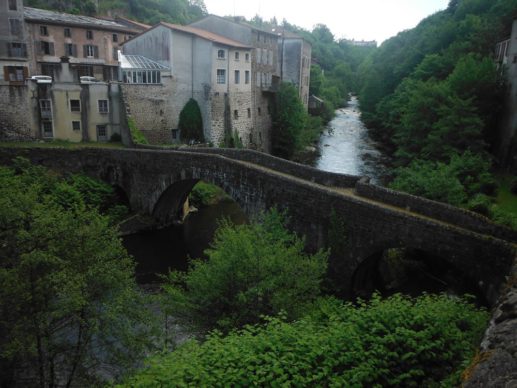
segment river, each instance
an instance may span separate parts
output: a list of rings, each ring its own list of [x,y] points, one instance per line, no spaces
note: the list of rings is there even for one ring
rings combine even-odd
[[[386,165],[388,158],[379,151],[376,142],[370,138],[367,129],[360,119],[360,111],[358,101],[356,97],[352,97],[347,106],[336,111],[336,116],[327,126],[320,138],[319,144],[320,156],[315,164],[316,168],[327,171],[355,175],[365,175],[370,177],[374,183],[381,183],[387,171]]]
[[[224,217],[229,217],[233,222],[238,224],[246,221],[246,217],[236,203],[232,201],[224,201],[217,204],[201,208],[187,217],[183,225],[177,225],[159,230],[141,232],[123,237],[124,246],[137,262],[137,281],[141,284],[155,283],[159,281],[157,274],[166,274],[169,269],[186,270],[188,266],[188,257],[195,258],[203,257],[203,251],[208,248],[217,227],[218,220]],[[335,117],[328,125],[320,139],[319,146],[321,155],[316,162],[316,167],[322,170],[355,175],[367,175],[375,182],[381,181],[386,169],[385,164],[387,159],[376,149],[376,144],[368,135],[368,131],[361,121],[357,98],[352,97],[347,107],[337,110]]]

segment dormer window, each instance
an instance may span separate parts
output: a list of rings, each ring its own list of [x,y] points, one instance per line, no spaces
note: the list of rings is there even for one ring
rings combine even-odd
[[[218,59],[225,59],[225,50],[218,50],[218,51],[217,55]]]

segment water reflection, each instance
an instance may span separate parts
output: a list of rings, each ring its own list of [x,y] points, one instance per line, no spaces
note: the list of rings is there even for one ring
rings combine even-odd
[[[159,281],[159,274],[165,274],[171,269],[186,270],[188,266],[188,257],[197,258],[203,257],[203,251],[209,247],[220,219],[226,217],[236,224],[243,224],[247,219],[238,204],[232,201],[224,201],[214,205],[204,207],[193,213],[189,214],[183,225],[177,225],[158,230],[145,231],[129,235],[123,237],[123,244],[137,262],[136,273],[137,282],[141,284],[155,283]]]
[[[360,119],[360,112],[357,97],[352,97],[347,107],[336,111],[336,117],[328,124],[327,128],[320,137],[319,146],[321,156],[316,162],[316,168],[327,171],[356,175],[365,175],[371,177],[373,182],[379,182],[387,170],[386,166],[387,158],[378,150],[376,142],[369,137],[368,131]]]

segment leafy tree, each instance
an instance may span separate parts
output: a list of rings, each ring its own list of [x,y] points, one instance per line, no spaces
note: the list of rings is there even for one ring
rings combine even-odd
[[[307,114],[303,105],[299,98],[297,89],[292,85],[288,83],[282,83],[276,97],[276,104],[273,119],[272,146],[272,153],[283,158],[290,159],[293,155],[296,149],[300,149],[300,137],[302,132],[306,126],[307,120]]]
[[[288,319],[294,319],[302,315],[308,306],[319,294],[320,284],[326,270],[326,254],[320,252],[311,256],[304,253],[304,241],[285,229],[282,217],[275,211],[271,211],[258,223],[235,226],[226,221],[222,222],[215,235],[212,248],[207,250],[208,261],[194,260],[188,273],[173,272],[169,276],[169,283],[164,285],[166,310],[171,311],[178,319],[203,328],[217,328],[225,331],[248,324],[259,322],[262,315],[273,315],[283,311]]]
[[[488,315],[486,311],[479,311],[463,300],[442,295],[436,296],[425,295],[416,299],[395,295],[383,301],[377,294],[369,303],[361,302],[357,305],[343,304],[334,300],[321,300],[310,315],[291,324],[274,317],[264,326],[249,326],[225,336],[217,332],[211,334],[204,343],[188,342],[175,351],[151,357],[147,362],[147,367],[125,381],[121,387],[152,387],[169,384],[191,386],[373,386],[459,386],[461,373],[473,356],[487,323]]]
[[[26,160],[18,159],[14,168],[0,167],[0,281],[2,285],[0,289],[0,360],[11,367],[2,370],[3,378],[11,370],[25,366],[36,372],[37,385],[43,387],[62,385],[91,385],[101,377],[98,373],[100,365],[110,369],[112,377],[120,375],[142,357],[151,326],[150,316],[143,304],[143,297],[137,290],[133,277],[134,263],[122,246],[116,231],[109,226],[109,220],[84,204],[81,194],[75,188],[43,168],[30,166]]]
[[[202,119],[201,112],[198,104],[195,100],[191,98],[186,104],[180,113],[178,126],[181,134],[182,140],[188,142],[192,141],[197,142],[203,142],[204,140],[203,124]]]

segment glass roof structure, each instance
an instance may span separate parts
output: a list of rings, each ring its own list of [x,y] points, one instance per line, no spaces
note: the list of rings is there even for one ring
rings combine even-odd
[[[124,69],[155,70],[169,70],[168,66],[165,66],[146,57],[139,55],[127,55],[120,53],[119,58],[121,68]]]

